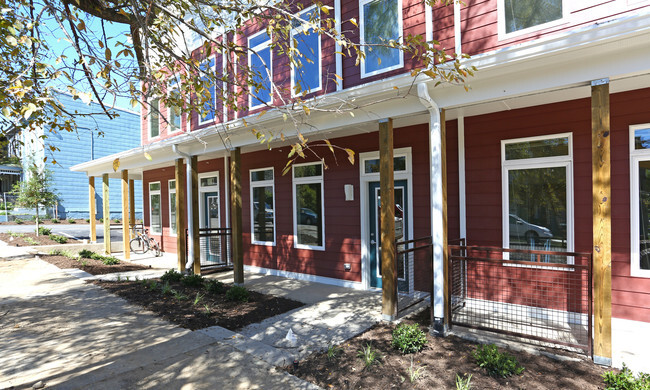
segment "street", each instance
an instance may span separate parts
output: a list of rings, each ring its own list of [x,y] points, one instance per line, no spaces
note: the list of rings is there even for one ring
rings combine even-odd
[[[90,240],[90,224],[41,224],[40,226],[51,229],[53,234],[60,235],[70,238],[81,240],[85,239]],[[0,225],[0,233],[14,232],[18,233],[35,232],[35,225],[26,225]],[[122,227],[118,225],[111,225],[111,242],[122,241]],[[104,232],[102,225],[98,224],[97,227],[97,243],[103,243]]]

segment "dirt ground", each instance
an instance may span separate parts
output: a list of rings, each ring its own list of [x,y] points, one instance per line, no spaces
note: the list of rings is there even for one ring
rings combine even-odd
[[[14,233],[13,235],[8,233],[0,233],[0,240],[6,243],[11,246],[27,246],[50,245],[56,245],[60,244],[60,243],[50,239],[48,235],[40,235],[38,236],[34,233]],[[77,241],[70,238],[66,237],[68,239],[67,243],[72,243]]]
[[[124,272],[147,269],[152,268],[150,267],[122,261],[118,264],[110,265],[106,265],[99,260],[85,258],[77,260],[60,255],[38,255],[41,259],[54,265],[61,269],[76,268],[86,272],[92,275],[100,275],[120,272]]]
[[[302,303],[288,299],[262,294],[250,291],[248,302],[234,302],[227,299],[225,293],[231,286],[227,285],[222,293],[217,294],[209,292],[200,287],[189,287],[182,284],[173,282],[169,284],[170,289],[175,291],[164,294],[162,290],[163,283],[158,279],[150,279],[146,281],[120,281],[116,282],[100,281],[92,282],[132,303],[153,312],[164,319],[187,329],[195,330],[217,325],[232,330],[238,330],[249,324],[258,323],[267,318],[301,307]]]
[[[456,389],[456,374],[464,378],[471,374],[471,389],[605,389],[601,375],[607,370],[583,358],[579,361],[561,361],[542,356],[521,352],[508,350],[525,369],[522,374],[504,379],[491,377],[477,365],[470,353],[477,348],[476,344],[454,336],[443,338],[433,337],[428,334],[428,310],[409,322],[418,322],[427,335],[428,342],[423,351],[409,355],[403,355],[391,346],[393,326],[381,324],[339,346],[340,350],[338,357],[330,360],[325,352],[312,354],[305,360],[300,362],[296,370],[290,367],[288,371],[301,378],[328,389]],[[357,353],[369,343],[377,350],[380,356],[380,364],[366,368]],[[410,372],[419,372],[419,376],[411,381]]]

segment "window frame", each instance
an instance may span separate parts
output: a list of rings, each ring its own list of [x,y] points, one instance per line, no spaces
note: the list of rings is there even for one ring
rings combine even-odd
[[[363,59],[360,63],[360,76],[362,79],[376,75],[385,73],[393,70],[402,68],[404,65],[404,56],[402,50],[396,49],[399,54],[399,63],[395,65],[370,72],[366,72],[366,59]],[[364,5],[378,0],[359,0],[359,27],[361,50],[365,53],[365,37]],[[399,35],[397,40],[401,45],[403,42],[403,37],[404,33],[403,24],[403,5],[402,0],[391,0],[397,2],[398,12],[397,18]]]
[[[252,69],[251,60],[254,54],[253,52],[260,53],[258,52],[267,48],[269,49],[269,64],[266,65],[267,76],[269,77],[269,92],[270,100],[254,106],[253,103],[253,96],[249,87],[248,96],[248,103],[249,111],[265,107],[265,104],[272,104],[273,100],[273,52],[271,47],[272,35],[268,35],[269,39],[253,47],[250,46],[250,41],[263,34],[267,34],[266,28],[252,35],[247,38],[248,55],[247,56],[248,65],[249,69]],[[256,97],[254,97],[260,101],[262,100]]]
[[[183,122],[183,115],[182,110],[179,116],[179,121],[180,123],[178,127],[174,126],[171,119],[172,115],[172,110],[173,108],[170,104],[167,108],[168,134],[174,134],[182,132]],[[168,86],[167,95],[170,96],[172,88],[172,84],[171,80],[175,81],[174,84],[178,86],[180,79],[178,78],[178,74],[174,74],[170,79]],[[178,87],[179,92],[181,87]]]
[[[267,167],[263,168],[258,168],[249,170],[250,190],[250,211],[251,229],[250,227],[251,235],[251,244],[257,245],[272,246],[276,246],[276,216],[275,193],[275,187],[274,183],[275,179],[274,167]],[[273,199],[273,241],[261,241],[255,239],[254,208],[254,194],[253,190],[256,188],[264,187],[272,187]],[[266,171],[270,169],[274,176],[271,180],[253,181],[252,178],[254,172]]]
[[[160,120],[160,98],[156,97],[151,99],[148,112],[148,121],[147,119],[148,127],[148,139],[151,140],[161,137]],[[158,134],[154,136],[152,134],[152,124],[156,122],[157,132]],[[155,110],[154,107],[154,102],[155,104]]]
[[[172,203],[172,194],[177,195],[176,180],[171,178],[167,183],[168,192],[169,214],[169,236],[173,236],[173,237],[177,236],[177,225],[176,228],[176,233],[172,228],[172,222],[175,222],[175,218],[172,217],[172,207],[176,208],[175,207],[175,199]],[[171,183],[174,182],[174,189],[171,188]]]
[[[163,230],[162,217],[162,189],[160,181],[154,181],[148,183],[149,207],[149,226],[151,234],[161,235]],[[157,194],[160,198],[159,204],[160,206],[159,214],[160,220],[160,230],[154,230],[152,215],[152,196]],[[152,184],[159,184],[159,190],[152,190],[151,188]]]
[[[293,62],[291,65],[291,97],[300,96],[304,93],[307,94],[311,94],[322,90],[322,40],[320,34],[317,33],[310,29],[310,34],[316,34],[317,36],[318,47],[316,51],[318,58],[317,66],[318,70],[318,84],[317,88],[310,88],[307,90],[302,89],[301,93],[295,93],[295,73],[297,70]],[[297,19],[302,19],[302,14],[307,14],[315,10],[319,13],[318,18],[320,22],[320,10],[314,5],[301,11],[300,13],[296,14]],[[291,44],[293,48],[293,39],[295,34],[300,34],[305,33],[301,22],[301,25],[292,29],[290,33]]]
[[[570,14],[569,9],[569,1],[565,0],[560,0],[562,3],[562,18],[526,28],[508,33],[506,31],[505,8],[505,0],[497,0],[497,12],[498,38],[500,41],[524,35],[559,25],[567,22],[567,19]]]
[[[501,178],[502,190],[502,248],[509,248],[509,220],[510,216],[509,203],[509,170],[515,170],[566,167],[566,203],[567,245],[566,252],[573,252],[575,247],[574,235],[574,201],[573,148],[573,141],[571,132],[538,136],[501,140],[501,160],[502,174]],[[564,156],[542,157],[511,160],[506,160],[506,145],[510,144],[550,139],[556,139],[559,138],[568,138],[568,154]],[[574,264],[574,257],[567,255],[567,264]],[[503,252],[503,256],[504,260],[509,259],[508,253]],[[557,268],[555,269],[566,270],[565,268]]]
[[[326,246],[325,223],[325,209],[324,186],[324,165],[322,161],[320,162],[314,162],[297,164],[293,164],[292,169],[292,197],[293,231],[293,238],[294,248],[299,249],[303,249],[324,251]],[[321,221],[322,245],[316,246],[298,243],[298,229],[297,196],[297,185],[302,184],[321,184]],[[295,177],[295,167],[309,166],[312,165],[321,165],[321,175],[319,176],[302,177],[298,178]]]
[[[202,112],[197,112],[197,118],[198,126],[202,126],[214,122],[217,116],[216,90],[217,90],[216,83],[213,87],[215,92],[212,96],[213,113],[213,117],[209,119],[203,119],[201,113]],[[212,69],[213,74],[216,74],[216,65],[217,61],[216,58],[217,54],[213,54],[200,62],[199,68],[205,63],[210,63],[208,62],[213,61],[212,67],[207,66],[207,69]],[[201,69],[198,70],[201,71]]]
[[[630,252],[630,276],[635,277],[650,278],[650,270],[644,270],[640,268],[640,245],[639,212],[639,202],[638,163],[641,161],[650,161],[650,149],[635,150],[634,134],[636,130],[650,129],[650,123],[629,125],[630,172],[630,241],[631,245]]]

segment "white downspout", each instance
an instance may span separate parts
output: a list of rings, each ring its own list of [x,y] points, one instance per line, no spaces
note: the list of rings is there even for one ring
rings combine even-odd
[[[431,232],[433,248],[433,292],[434,330],[442,335],[446,331],[443,327],[444,309],[443,239],[443,208],[442,157],[441,151],[442,146],[440,116],[440,109],[436,102],[430,97],[426,83],[421,83],[417,85],[418,96],[421,102],[430,111],[430,129],[429,136],[430,158],[430,196],[431,218]]]
[[[186,166],[186,191],[188,235],[187,239],[188,255],[185,267],[187,271],[193,267],[194,253],[194,242],[193,238],[195,233],[193,228],[193,224],[191,219],[193,215],[192,188],[191,177],[192,179],[191,155],[181,152],[176,144],[172,144],[172,148],[173,152],[185,158]]]
[[[335,71],[337,75],[342,78],[336,81],[336,90],[341,91],[343,87],[343,68],[341,50],[342,50],[341,46],[338,42],[338,40],[335,40]],[[335,12],[335,29],[340,36],[342,27],[341,18],[341,0],[335,0],[334,4]]]

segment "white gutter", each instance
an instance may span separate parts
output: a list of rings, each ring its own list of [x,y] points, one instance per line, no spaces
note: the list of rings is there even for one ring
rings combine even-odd
[[[440,115],[440,109],[435,101],[429,96],[427,83],[419,83],[417,86],[418,96],[421,102],[430,111],[430,130],[429,135],[430,157],[430,197],[431,219],[431,232],[433,248],[433,293],[434,331],[444,334],[447,330],[443,328],[444,310],[444,284],[443,263],[444,259],[443,252],[443,200],[442,165],[442,145]]]
[[[195,234],[192,221],[193,212],[192,191],[192,177],[191,156],[180,151],[177,144],[173,144],[172,147],[173,152],[185,158],[186,164],[186,188],[187,216],[188,234],[187,238],[188,256],[185,267],[188,270],[193,267],[194,257],[194,251],[195,251],[193,238]],[[177,232],[177,234],[182,234],[182,232]]]
[[[454,4],[454,31],[455,49],[455,53],[459,56],[462,52],[462,37],[461,14],[461,3],[457,0]]]
[[[430,42],[433,41],[433,8],[430,4],[430,2],[425,2],[425,36],[426,42]]]
[[[338,76],[343,77],[343,70],[341,50],[342,50],[341,46],[338,42],[338,40],[335,40],[335,71]],[[340,36],[342,27],[341,18],[341,0],[335,0],[334,4],[335,12],[335,29]],[[336,91],[341,91],[343,88],[343,80],[339,78],[336,82]]]

